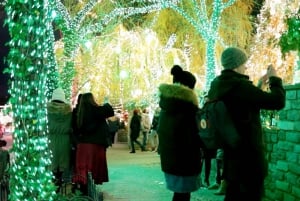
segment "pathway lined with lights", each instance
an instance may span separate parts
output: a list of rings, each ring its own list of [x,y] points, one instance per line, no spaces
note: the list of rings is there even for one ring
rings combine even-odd
[[[109,182],[97,187],[104,193],[104,201],[168,201],[172,200],[172,192],[166,189],[163,173],[161,172],[159,155],[154,152],[142,152],[139,150],[134,154],[129,154],[129,149],[127,145],[117,144],[107,150],[107,154],[109,173]],[[225,198],[222,196],[217,196],[213,194],[214,190],[201,189],[191,194],[193,195],[191,201],[221,201]],[[215,164],[212,164],[211,180],[213,184],[215,177],[215,169],[214,171]]]

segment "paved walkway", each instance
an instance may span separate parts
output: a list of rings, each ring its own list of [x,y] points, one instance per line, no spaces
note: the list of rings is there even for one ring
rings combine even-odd
[[[166,189],[163,173],[161,173],[159,156],[154,152],[142,152],[138,149],[135,154],[130,154],[128,144],[124,145],[117,144],[107,150],[108,165],[109,171],[109,182],[99,186],[104,195],[104,201],[172,201],[172,192]],[[224,196],[217,196],[212,193],[216,190],[209,190],[202,188],[195,192],[192,193],[192,201],[222,201]],[[211,180],[213,182],[214,172],[211,173]]]

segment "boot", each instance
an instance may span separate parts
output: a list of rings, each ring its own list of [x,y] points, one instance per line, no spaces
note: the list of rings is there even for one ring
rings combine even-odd
[[[226,191],[227,184],[225,180],[222,180],[219,188],[214,194],[217,195],[225,195]]]

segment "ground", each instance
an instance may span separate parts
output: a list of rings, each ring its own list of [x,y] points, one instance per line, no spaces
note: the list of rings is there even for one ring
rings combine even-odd
[[[131,154],[127,144],[115,144],[107,150],[107,155],[110,181],[98,187],[104,193],[104,201],[172,201],[172,192],[166,189],[163,174],[160,168],[160,164],[159,155],[155,152],[141,152],[139,149],[135,154]],[[192,193],[192,197],[191,201],[222,201],[224,196],[217,196],[212,193],[216,190],[209,190],[205,188],[202,188],[197,191]],[[214,172],[212,172],[211,181],[213,183]]]

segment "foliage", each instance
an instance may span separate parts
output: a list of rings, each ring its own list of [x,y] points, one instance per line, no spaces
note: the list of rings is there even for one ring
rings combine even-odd
[[[284,32],[281,37],[279,43],[281,50],[284,54],[290,51],[300,51],[300,15],[296,15],[286,19],[285,21],[288,27],[287,31]],[[299,13],[300,11],[300,10],[298,11]]]
[[[169,70],[171,65],[173,65],[174,58],[179,57],[183,52],[174,48],[164,52],[164,47],[160,44],[155,33],[150,30],[146,30],[140,29],[133,32],[125,29],[120,25],[114,32],[109,35],[96,37],[89,42],[93,45],[88,48],[82,44],[80,52],[77,57],[76,62],[76,76],[78,79],[78,88],[81,92],[92,91],[95,95],[97,101],[101,103],[104,101],[104,97],[108,97],[109,101],[114,102],[129,102],[131,101],[138,102],[143,99],[148,101],[152,100],[158,86],[162,82],[170,82],[171,77]],[[125,76],[121,76],[122,72]]]
[[[296,60],[296,54],[287,54],[285,58],[283,58],[283,55],[279,46],[279,42],[281,34],[284,30],[285,27],[284,22],[285,16],[289,15],[294,12],[295,9],[299,10],[300,2],[292,4],[286,1],[281,1],[275,2],[265,1],[265,2],[258,16],[256,27],[256,32],[251,43],[249,43],[249,53],[250,57],[247,63],[247,70],[250,75],[252,80],[257,81],[266,71],[268,65],[271,64],[276,68],[278,74],[282,77],[284,84],[292,83],[293,75],[293,70]]]

